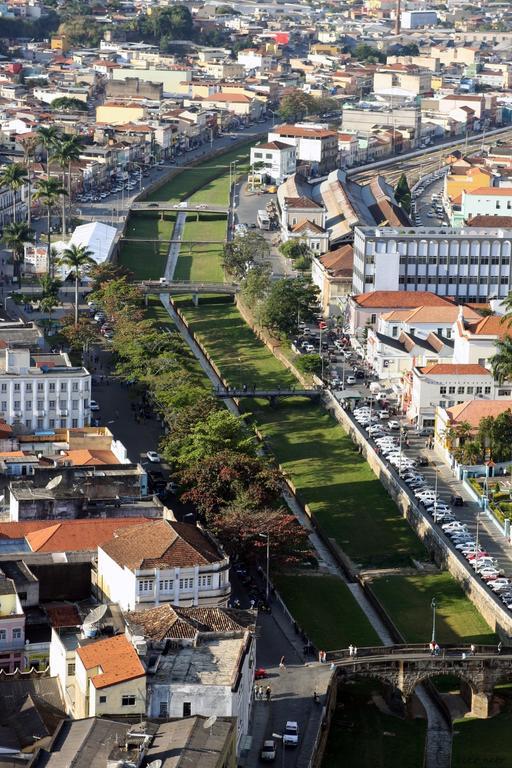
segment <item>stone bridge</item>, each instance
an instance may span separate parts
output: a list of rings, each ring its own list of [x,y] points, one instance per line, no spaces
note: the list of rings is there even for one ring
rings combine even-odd
[[[450,675],[458,677],[462,682],[461,693],[466,694],[471,706],[471,713],[473,717],[485,718],[489,716],[489,707],[493,694],[494,687],[499,684],[512,681],[512,648],[504,648],[499,651],[497,646],[476,646],[473,654],[469,646],[443,646],[437,655],[432,655],[427,644],[386,646],[357,649],[357,656],[350,656],[349,650],[334,651],[327,654],[326,660],[335,665],[339,681],[356,676],[366,676],[375,678],[400,691],[404,700],[408,699],[418,685],[428,680],[441,675]]]

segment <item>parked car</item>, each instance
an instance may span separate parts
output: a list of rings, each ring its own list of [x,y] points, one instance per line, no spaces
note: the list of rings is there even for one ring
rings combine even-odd
[[[255,670],[255,679],[257,680],[264,679],[267,677],[267,673],[265,669],[260,667]]]
[[[392,430],[399,430],[400,428],[400,424],[398,421],[394,420],[390,420],[389,422],[388,420],[388,428]]]
[[[99,411],[100,409],[100,407],[96,400],[91,400],[90,402],[90,406],[89,406],[91,411]]]
[[[147,459],[152,463],[159,463],[161,460],[160,456],[157,452],[149,450],[146,454]]]
[[[357,380],[355,376],[353,375],[349,375],[348,377],[347,375],[346,381],[347,385],[353,385],[357,383]]]
[[[461,496],[457,495],[452,495],[450,498],[450,503],[454,506],[463,506],[464,504],[464,500]]]

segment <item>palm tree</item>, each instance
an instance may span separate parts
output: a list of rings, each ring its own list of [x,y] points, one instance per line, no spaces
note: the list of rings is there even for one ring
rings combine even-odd
[[[39,304],[40,310],[48,314],[47,324],[48,328],[48,332],[51,332],[51,319],[53,310],[58,306],[59,302],[56,296],[52,294],[44,296],[40,299]]]
[[[496,353],[490,360],[494,377],[501,384],[506,380],[512,378],[512,336],[505,336],[501,339],[496,341]],[[510,322],[512,322],[512,315],[510,315]],[[504,318],[509,317],[508,313]]]
[[[52,277],[47,273],[42,275],[39,279],[39,284],[41,288],[42,292],[42,298],[47,298],[51,297],[58,300],[58,296],[61,285],[61,281]]]
[[[31,162],[35,155],[35,151],[40,142],[37,136],[32,133],[22,140],[24,155],[24,161],[27,174],[28,200],[27,198],[27,223],[30,228],[31,225]]]
[[[79,159],[81,148],[81,140],[79,136],[75,136],[63,137],[57,140],[54,145],[53,157],[63,170],[62,185],[66,186],[66,169],[67,171],[67,193],[70,202],[71,200],[71,163]],[[66,204],[65,197],[62,195],[62,208],[63,234],[66,235]]]
[[[34,194],[34,199],[41,201],[47,207],[47,249],[48,269],[49,273],[53,278],[54,270],[51,247],[51,212],[52,208],[59,197],[67,194],[66,190],[62,187],[59,180],[55,178],[50,178],[46,179],[38,179],[36,183],[36,190]]]
[[[0,187],[7,187],[11,190],[13,197],[13,221],[16,222],[16,194],[27,182],[27,171],[21,163],[13,163],[3,167],[0,173]]]
[[[53,125],[48,126],[41,126],[36,130],[39,137],[39,143],[43,145],[46,151],[47,176],[49,177],[49,168],[52,151],[56,142],[60,136],[60,131],[57,126]]]
[[[79,282],[83,274],[92,266],[96,264],[95,260],[92,258],[93,252],[87,249],[85,246],[72,244],[65,250],[59,260],[59,264],[70,268],[73,273],[75,284],[75,326],[78,326],[78,310],[79,306],[78,293]]]
[[[2,238],[6,246],[12,251],[14,270],[15,275],[19,276],[19,266],[24,256],[24,246],[27,242],[31,243],[34,242],[34,233],[28,226],[26,222],[12,222],[4,228]]]

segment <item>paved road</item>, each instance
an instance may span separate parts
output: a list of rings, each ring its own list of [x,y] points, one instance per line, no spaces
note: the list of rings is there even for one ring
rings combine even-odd
[[[181,246],[181,242],[171,242],[169,249],[164,276],[168,281],[172,281],[177,262],[180,252]],[[177,214],[172,235],[172,240],[181,240],[186,220],[186,213],[182,212]]]

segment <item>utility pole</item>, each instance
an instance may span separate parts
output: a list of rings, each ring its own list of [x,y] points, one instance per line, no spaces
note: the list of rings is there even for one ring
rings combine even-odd
[[[396,35],[400,35],[401,29],[401,0],[397,0],[396,5],[396,12],[395,29],[395,33]]]

